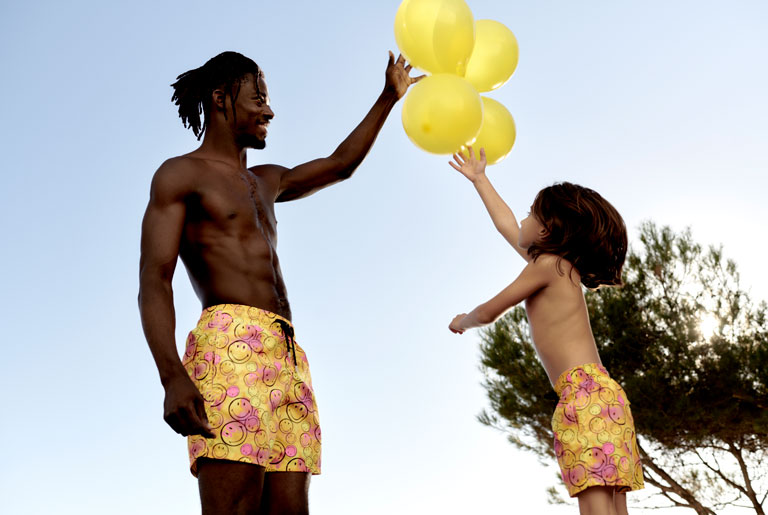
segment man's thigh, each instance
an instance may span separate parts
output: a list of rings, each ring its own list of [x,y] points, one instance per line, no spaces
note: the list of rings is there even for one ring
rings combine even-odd
[[[308,505],[308,495],[311,473],[307,472],[269,472],[265,474],[262,503],[259,515],[305,515],[309,514]]]
[[[264,483],[265,471],[264,467],[252,464],[226,460],[220,460],[205,458],[199,458],[198,463],[198,479],[203,515],[251,515],[256,513],[261,503]]]

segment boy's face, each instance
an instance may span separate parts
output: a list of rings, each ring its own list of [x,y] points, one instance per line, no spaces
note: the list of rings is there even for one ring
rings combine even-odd
[[[538,241],[547,234],[547,230],[531,212],[529,212],[527,217],[522,220],[518,238],[518,245],[523,249],[527,249],[534,243]]]

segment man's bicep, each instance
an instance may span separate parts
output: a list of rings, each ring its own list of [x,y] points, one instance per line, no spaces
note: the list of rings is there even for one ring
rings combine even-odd
[[[302,164],[290,169],[284,168],[281,174],[278,195],[276,200],[279,202],[293,200],[307,196],[323,188],[346,178],[343,166],[338,161],[331,157],[326,157],[313,160]]]
[[[145,214],[142,226],[141,251],[142,266],[167,266],[175,262],[178,255],[185,210],[184,205],[176,203],[161,207],[149,205]]]
[[[178,255],[186,211],[183,189],[170,183],[170,177],[157,174],[153,182],[149,201],[142,224],[141,251],[141,263],[142,273],[151,270],[172,274]]]

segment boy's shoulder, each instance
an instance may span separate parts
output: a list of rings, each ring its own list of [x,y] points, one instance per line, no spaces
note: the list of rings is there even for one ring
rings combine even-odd
[[[554,279],[561,279],[572,280],[578,284],[580,281],[580,274],[570,261],[556,254],[544,253],[539,255],[536,259],[529,262],[528,266],[540,273],[550,275]]]

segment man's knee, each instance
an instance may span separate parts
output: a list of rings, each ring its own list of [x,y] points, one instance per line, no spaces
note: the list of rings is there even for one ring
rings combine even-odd
[[[214,515],[251,514],[256,513],[261,503],[264,477],[264,468],[256,465],[225,460],[201,459],[198,462],[198,481],[203,515]]]
[[[308,492],[311,475],[307,473],[285,472],[266,473],[265,479],[264,494],[262,502],[262,511],[268,515],[308,515],[309,511],[308,504]]]

